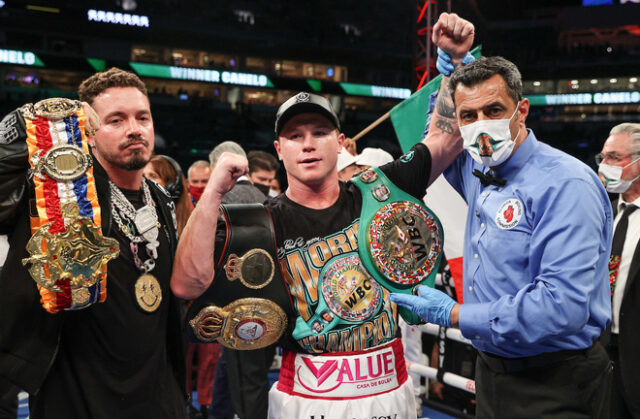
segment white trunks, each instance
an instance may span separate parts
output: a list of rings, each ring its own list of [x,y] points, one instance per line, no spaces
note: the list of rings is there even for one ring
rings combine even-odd
[[[402,346],[400,339],[395,339],[389,343],[363,351],[332,353],[317,355],[290,352],[286,351],[283,355],[279,381],[273,385],[269,393],[269,419],[289,419],[293,418],[308,419],[399,419],[416,418],[416,412],[412,381],[407,373]]]

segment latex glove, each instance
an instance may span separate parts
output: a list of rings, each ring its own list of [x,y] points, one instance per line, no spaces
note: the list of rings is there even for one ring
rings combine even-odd
[[[391,293],[390,296],[391,301],[410,310],[427,322],[447,327],[451,327],[451,312],[456,303],[453,299],[446,294],[438,290],[425,286],[420,286],[417,288],[419,296],[410,295],[399,293]]]
[[[451,57],[445,52],[439,48],[437,50],[438,58],[436,62],[436,68],[441,74],[445,76],[449,76],[454,70],[454,66],[451,62]],[[476,60],[474,56],[467,52],[466,56],[462,60],[462,65],[466,65]]]

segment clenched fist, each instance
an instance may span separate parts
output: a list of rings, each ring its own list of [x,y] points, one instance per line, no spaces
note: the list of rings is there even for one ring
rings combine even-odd
[[[234,187],[239,177],[240,177],[248,173],[248,162],[246,157],[230,153],[223,153],[218,160],[214,168],[206,187],[205,192],[211,191],[221,198]]]
[[[472,23],[460,17],[454,13],[442,13],[439,18],[433,29],[433,34],[432,39],[435,45],[449,55],[453,62],[459,63],[465,56],[473,44],[474,38],[474,27]]]

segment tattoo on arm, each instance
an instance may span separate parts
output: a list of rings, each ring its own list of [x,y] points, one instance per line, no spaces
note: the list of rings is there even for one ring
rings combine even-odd
[[[451,122],[448,121],[443,119],[438,119],[435,124],[436,127],[440,129],[443,133],[448,134],[452,134],[454,133],[454,129]]]
[[[448,86],[447,79],[443,79],[436,102],[435,127],[441,130],[442,133],[447,134],[453,134],[455,131],[454,124],[456,124],[455,111],[455,107],[452,100]]]
[[[449,96],[448,90],[445,92],[443,92],[442,89],[438,96],[436,104],[437,111],[440,116],[447,118],[454,118],[454,114],[455,110],[451,99]],[[446,98],[441,99],[441,95],[446,92]]]

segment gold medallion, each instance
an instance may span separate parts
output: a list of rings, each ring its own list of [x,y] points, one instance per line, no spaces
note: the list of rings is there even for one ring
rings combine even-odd
[[[368,169],[358,176],[363,183],[368,184],[373,182],[377,180],[378,179],[378,175],[377,174],[374,170]]]
[[[283,310],[274,302],[266,299],[258,298],[245,298],[234,301],[223,308],[211,305],[204,307],[189,323],[196,337],[204,342],[212,342],[217,340],[225,347],[238,350],[249,350],[262,348],[273,344],[282,336],[287,324],[287,319]]]
[[[137,302],[142,309],[147,312],[153,312],[157,310],[162,300],[162,292],[161,287],[157,279],[153,275],[146,273],[139,277],[135,284],[135,293]]]
[[[256,248],[248,251],[241,257],[231,253],[224,266],[225,272],[229,281],[240,280],[242,284],[251,289],[260,289],[270,283],[274,276],[275,265],[270,254],[265,249]]]
[[[22,265],[30,264],[28,270],[34,280],[41,286],[51,291],[60,292],[61,290],[57,283],[60,279],[69,279],[71,289],[86,288],[93,286],[99,279],[99,275],[103,273],[103,268],[109,260],[117,258],[119,251],[119,246],[117,240],[102,236],[101,229],[93,224],[90,218],[79,215],[79,209],[77,204],[68,204],[63,207],[63,216],[69,219],[64,232],[53,234],[49,232],[49,228],[53,223],[45,224],[33,235],[27,244],[26,249],[31,256],[22,260]]]
[[[34,174],[44,180],[43,172],[58,182],[72,181],[84,176],[86,172],[92,165],[92,159],[90,155],[85,153],[82,149],[74,145],[66,144],[52,147],[43,156],[41,150],[33,154],[32,159]]]

